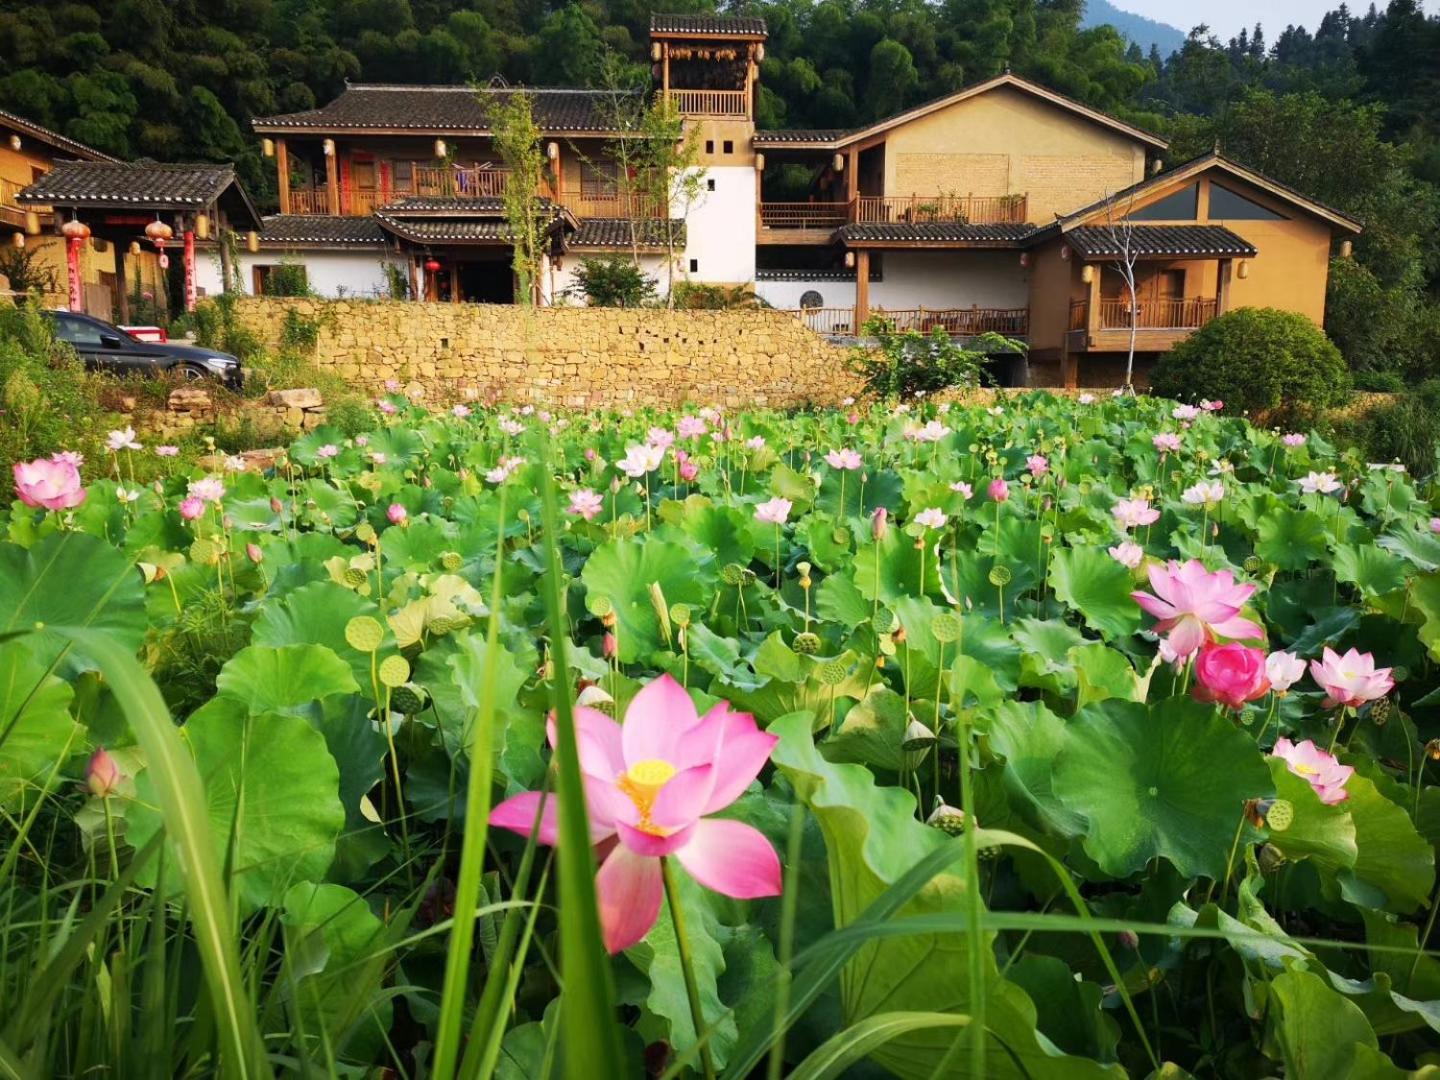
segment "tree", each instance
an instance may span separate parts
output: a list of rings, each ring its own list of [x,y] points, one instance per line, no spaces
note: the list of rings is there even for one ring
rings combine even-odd
[[[675,103],[662,95],[655,95],[644,111],[641,124],[641,135],[637,145],[636,191],[643,204],[658,208],[667,255],[667,307],[674,307],[676,248],[691,208],[702,195],[706,170],[697,166],[700,148],[696,126],[685,123]]]
[[[516,300],[523,305],[533,305],[544,256],[544,246],[554,214],[541,203],[537,193],[544,178],[546,162],[539,129],[534,119],[532,97],[528,92],[517,91],[502,96],[501,100],[488,106],[495,148],[507,168],[503,204],[513,243],[513,265],[516,277]]]

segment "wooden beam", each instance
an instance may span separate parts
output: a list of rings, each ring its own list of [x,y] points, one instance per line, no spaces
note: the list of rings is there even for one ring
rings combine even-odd
[[[334,153],[325,156],[327,191],[327,209],[330,214],[339,214],[339,195],[338,162],[339,149],[337,145]]]
[[[1233,259],[1226,259],[1218,260],[1217,274],[1216,315],[1224,314],[1229,308],[1229,297],[1232,277]]]
[[[280,213],[287,214],[291,213],[290,182],[290,175],[287,143],[283,137],[275,141],[277,168],[277,185]]]
[[[869,317],[869,278],[870,252],[864,248],[856,252],[855,321],[854,331],[858,336],[862,327]]]

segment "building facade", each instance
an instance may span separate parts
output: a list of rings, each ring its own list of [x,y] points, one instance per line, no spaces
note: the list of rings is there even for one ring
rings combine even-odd
[[[547,216],[545,258],[536,297],[543,303],[581,303],[573,273],[583,258],[603,253],[632,257],[663,291],[673,281],[746,289],[825,334],[859,335],[873,316],[895,326],[971,338],[990,331],[1027,342],[1031,363],[1069,384],[1097,379],[1131,341],[1143,358],[1165,350],[1217,314],[1240,305],[1277,305],[1322,321],[1328,263],[1359,223],[1215,154],[1166,169],[1166,140],[1009,73],[854,130],[756,130],[755,108],[766,37],[763,19],[656,14],[651,27],[654,92],[674,103],[695,146],[695,185],[639,205],[625,171],[635,95],[553,87],[528,90],[546,154],[545,176],[536,195]],[[404,295],[435,301],[505,301],[514,297],[513,250],[501,198],[510,179],[494,144],[491,111],[518,91],[502,84],[488,87],[353,85],[323,108],[253,121],[277,167],[280,208],[242,258],[241,284],[262,293],[272,271],[287,262],[301,265],[311,288],[325,295]]]

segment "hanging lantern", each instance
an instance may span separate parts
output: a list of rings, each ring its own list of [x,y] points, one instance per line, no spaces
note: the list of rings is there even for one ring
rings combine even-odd
[[[559,158],[560,150],[558,142],[550,141],[546,147],[546,156],[550,161],[554,161]]]
[[[833,171],[838,173],[844,170],[845,164],[845,156],[837,152],[832,159],[832,167]]]
[[[24,232],[16,232],[12,234],[11,243],[14,248],[19,249],[23,249],[26,244],[26,237]]]
[[[442,269],[442,264],[432,256],[423,264],[426,271],[433,274],[438,272]]]
[[[844,263],[847,269],[853,269],[855,265],[855,253],[852,251],[846,251],[844,258]]]
[[[90,237],[91,231],[88,225],[76,219],[72,219],[63,224],[61,231],[63,236],[68,240],[75,241],[82,241]]]
[[[258,253],[260,240],[259,233],[254,230],[249,230],[246,235],[246,243],[247,251],[253,254]]]
[[[323,140],[322,145],[322,153],[327,157],[334,157],[336,150],[335,143],[333,139],[328,138]]]
[[[164,243],[173,237],[173,228],[157,218],[146,226],[144,235],[158,247],[163,249]]]
[[[445,140],[437,138],[433,144],[434,157],[438,158],[442,158],[446,157],[448,149]]]
[[[1092,282],[1094,278],[1094,267],[1091,265],[1085,265],[1082,269],[1081,277],[1083,282],[1088,284]]]
[[[651,48],[651,56],[652,60],[658,62],[662,57],[662,49],[659,42],[653,42]]]
[[[21,136],[17,134],[12,134],[9,139],[9,144],[11,149],[18,152],[23,145]]]
[[[1249,261],[1243,259],[1239,261],[1237,268],[1237,276],[1241,279],[1246,279],[1249,275]]]
[[[204,214],[196,214],[194,221],[194,231],[197,238],[201,240],[208,240],[210,231],[210,221],[208,215]]]
[[[765,168],[765,157],[763,153],[757,153],[755,156],[755,168],[757,172],[763,172]]]
[[[1019,259],[1021,268],[1029,268],[1031,260],[1029,252],[1022,252]]]
[[[262,140],[262,155],[268,158],[273,157],[275,153],[275,145],[272,139],[266,138]]]
[[[170,262],[168,255],[167,255],[162,252],[158,258],[158,265],[161,270],[166,270],[169,268]]]
[[[1068,245],[1062,245],[1059,253],[1062,260],[1069,260],[1071,252]]]
[[[38,212],[31,210],[26,210],[25,215],[25,232],[29,235],[39,235],[41,231],[41,227]]]
[[[756,62],[763,62],[765,58],[765,44],[762,42],[756,45],[755,50],[755,58]]]
[[[141,244],[137,241],[132,241],[129,245],[129,254],[133,257],[138,257],[141,253]]]
[[[1340,258],[1350,259],[1353,254],[1353,242],[1348,239],[1341,242],[1339,249]],[[1242,266],[1245,264],[1242,261]]]

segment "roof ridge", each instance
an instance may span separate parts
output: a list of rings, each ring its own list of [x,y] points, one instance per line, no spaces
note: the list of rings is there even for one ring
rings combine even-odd
[[[593,95],[608,94],[633,94],[641,92],[637,89],[616,89],[548,86],[520,84],[512,84],[504,87],[474,86],[467,84],[416,84],[394,83],[346,83],[346,90],[383,91],[425,91],[481,93],[539,92],[557,94]],[[320,111],[321,107],[300,112]]]

